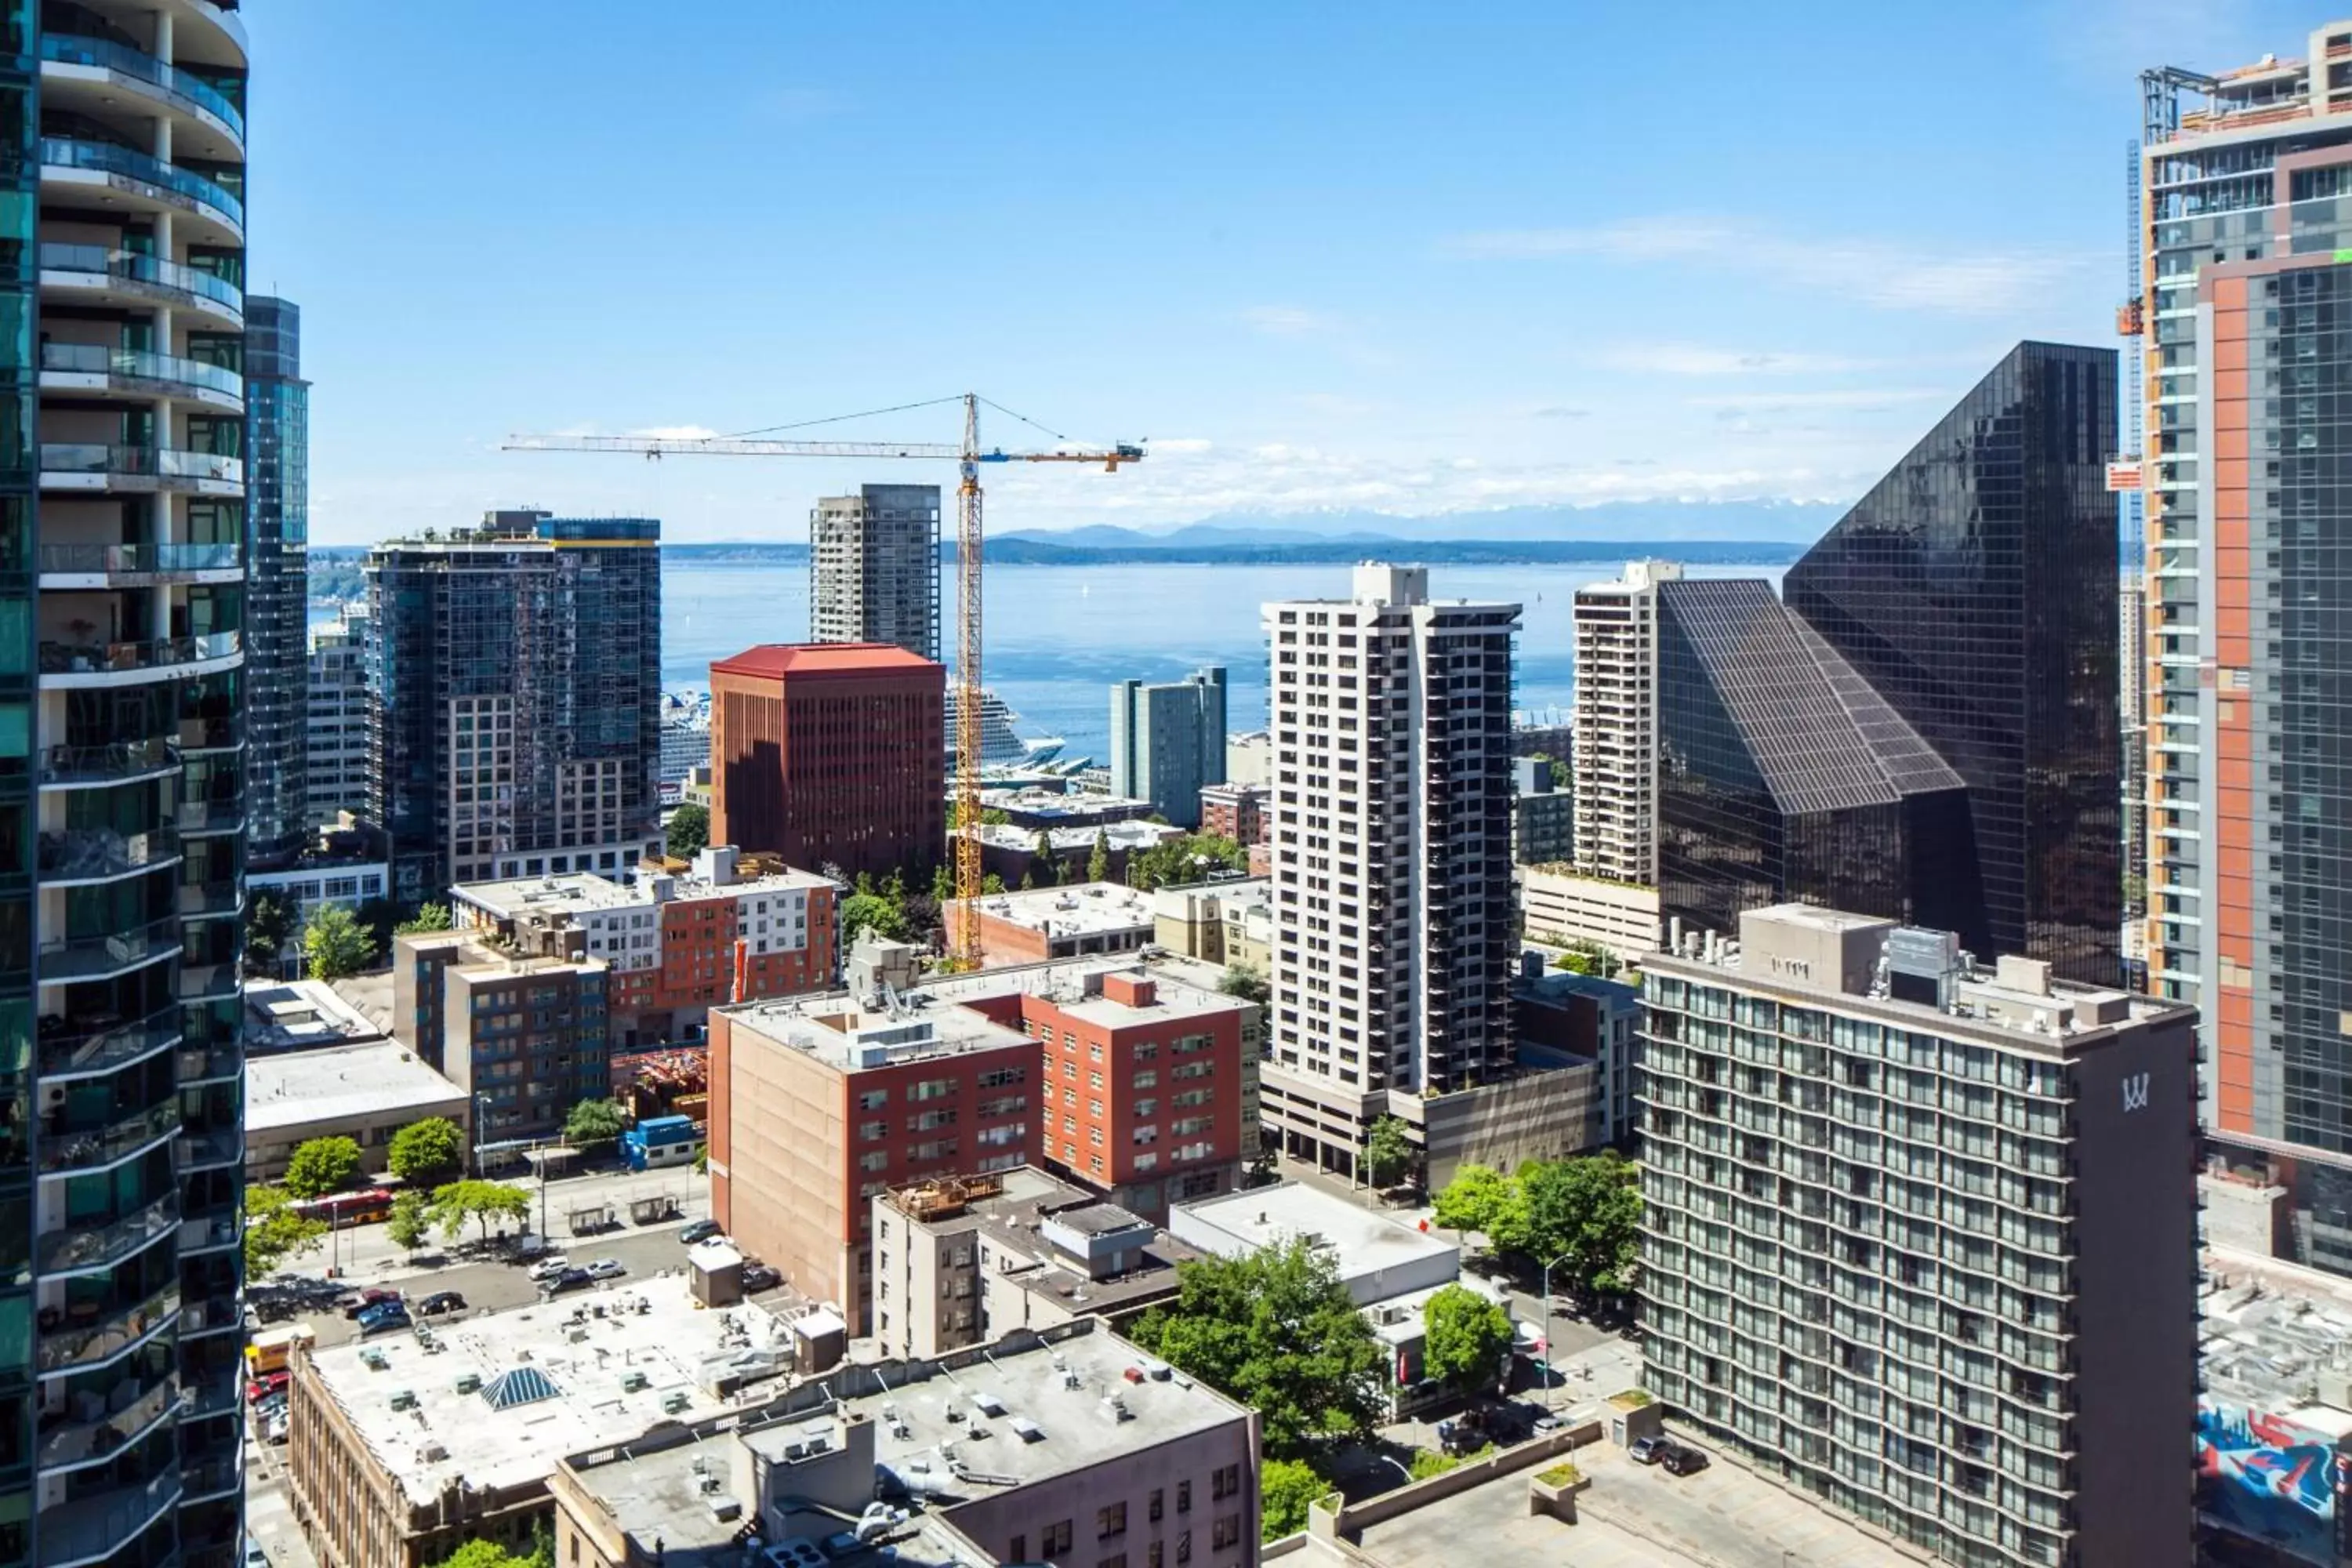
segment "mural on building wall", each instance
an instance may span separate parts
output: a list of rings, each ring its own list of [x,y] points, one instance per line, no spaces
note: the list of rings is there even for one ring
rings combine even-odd
[[[2337,1560],[2338,1494],[2352,1478],[2352,1459],[2338,1455],[2333,1434],[2303,1425],[2289,1416],[2208,1399],[2200,1400],[2198,1440],[2200,1510],[2220,1521],[2317,1564],[2331,1565]]]

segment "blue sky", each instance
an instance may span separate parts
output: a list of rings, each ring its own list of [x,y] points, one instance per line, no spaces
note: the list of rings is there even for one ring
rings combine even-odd
[[[312,399],[312,539],[349,544],[510,504],[660,515],[672,539],[799,539],[816,494],[932,472],[917,465],[527,456],[496,450],[508,431],[746,430],[976,389],[1073,437],[1153,439],[1152,460],[1115,476],[1056,466],[991,479],[992,528],[1174,524],[1221,512],[1357,508],[1413,515],[1612,500],[1849,499],[2019,337],[2107,343],[2124,281],[2125,161],[2143,64],[2224,68],[2270,51],[2296,56],[2322,12],[2258,0],[2019,0],[1956,7],[1811,0],[1800,4],[1199,4],[1160,7],[526,0],[246,0],[253,44],[250,283],[300,303]],[[940,408],[839,428],[894,439],[953,439],[953,413]]]

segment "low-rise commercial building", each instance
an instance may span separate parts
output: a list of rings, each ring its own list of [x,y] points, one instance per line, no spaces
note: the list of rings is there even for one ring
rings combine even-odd
[[[1268,842],[1272,790],[1268,784],[1229,782],[1204,786],[1200,793],[1201,827],[1203,832],[1223,837],[1245,846]]]
[[[1556,786],[1551,759],[1540,756],[1519,756],[1513,761],[1514,791],[1512,840],[1514,863],[1522,866],[1562,862],[1572,858],[1575,839],[1574,802],[1570,791]]]
[[[1087,826],[1026,830],[1003,824],[984,824],[979,830],[984,872],[998,877],[1006,888],[1017,888],[1022,882],[1071,881],[1085,874],[1097,847],[1105,848],[1107,879],[1122,880],[1130,857],[1181,835],[1182,830],[1166,824],[1139,820],[1125,820]]]
[[[799,1385],[754,1412],[672,1424],[633,1441],[609,1441],[579,1447],[556,1470],[555,1560],[566,1568],[723,1568],[747,1531],[779,1552],[778,1563],[859,1520],[878,1495],[906,1503],[910,1510],[884,1531],[898,1561],[930,1568],[992,1568],[994,1564],[1129,1563],[1189,1568],[1244,1568],[1259,1560],[1259,1430],[1256,1415],[1192,1379],[1173,1378],[1164,1367],[1090,1319],[932,1359],[847,1367]]]
[[[981,795],[983,813],[1001,814],[1004,825],[1029,831],[1104,826],[1113,823],[1142,819],[1155,813],[1151,801],[1139,797],[1068,790],[1066,781],[1057,781],[1055,787],[1033,784],[1018,787],[984,789]]]
[[[1660,894],[1655,888],[1581,874],[1563,863],[1527,865],[1520,873],[1521,929],[1527,942],[1561,949],[1587,942],[1601,947],[1626,963],[1636,963],[1661,945]]]
[[[1616,1143],[1634,1130],[1633,1099],[1634,1047],[1643,1016],[1639,984],[1546,968],[1540,953],[1527,953],[1514,991],[1515,1029],[1522,1052],[1538,1047],[1594,1063],[1601,1122],[1597,1133],[1599,1142]]]
[[[1091,955],[1132,952],[1154,940],[1153,896],[1108,880],[985,896],[978,904],[982,963],[990,966],[1017,965]],[[944,912],[951,930],[962,902],[950,900]]]
[[[1245,966],[1264,977],[1269,971],[1274,928],[1271,882],[1265,878],[1237,878],[1223,881],[1161,887],[1151,894],[1154,923],[1152,942],[1172,952],[1214,964]]]
[[[634,884],[623,885],[589,872],[459,886],[451,889],[453,920],[461,930],[490,933],[529,950],[557,951],[570,930],[584,933],[586,956],[608,963],[612,972],[608,1001],[614,1047],[626,1050],[701,1035],[709,1006],[726,1002],[795,994],[831,988],[838,979],[837,885],[820,874],[792,868],[772,857],[744,856],[728,845],[700,850],[680,871],[678,862],[647,863]]]
[[[558,952],[530,952],[458,931],[396,936],[394,957],[395,1038],[457,1086],[474,1103],[477,1139],[500,1141],[553,1138],[576,1103],[610,1095],[609,964],[585,955],[583,936],[575,931]]]
[[[286,1460],[294,1517],[320,1568],[428,1568],[469,1539],[490,1540],[520,1554],[553,1517],[549,1481],[566,1452],[633,1441],[657,1430],[736,1414],[770,1395],[794,1359],[790,1326],[755,1303],[708,1310],[691,1296],[685,1275],[666,1275],[435,1328],[320,1349],[299,1346],[293,1357]]]
[[[241,991],[246,1017],[244,1040],[247,1055],[358,1044],[388,1038],[388,1032],[339,994],[331,982],[304,980],[277,983],[248,982]]]
[[[272,1183],[282,1177],[294,1149],[313,1138],[349,1137],[360,1147],[362,1172],[372,1174],[386,1170],[391,1140],[400,1130],[418,1121],[439,1116],[466,1128],[470,1119],[467,1093],[422,1062],[410,1048],[394,1040],[247,1056],[246,1063],[245,1149],[247,1180]]]

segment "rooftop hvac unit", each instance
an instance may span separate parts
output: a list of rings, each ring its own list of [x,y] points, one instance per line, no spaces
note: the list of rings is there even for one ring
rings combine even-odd
[[[647,1386],[649,1380],[646,1373],[640,1370],[634,1370],[625,1373],[620,1382],[623,1392],[631,1393],[641,1391]]]
[[[1025,1444],[1044,1441],[1045,1435],[1041,1426],[1028,1418],[1015,1417],[1011,1423],[1013,1430]]]
[[[741,1510],[740,1503],[731,1496],[717,1495],[708,1499],[708,1507],[713,1521],[720,1522],[733,1521],[740,1517]]]
[[[691,1397],[685,1390],[677,1390],[667,1395],[662,1402],[662,1408],[666,1414],[676,1415],[685,1412],[690,1405]]]
[[[971,1404],[982,1415],[992,1418],[1003,1415],[1007,1408],[998,1395],[986,1391],[980,1391],[971,1395]]]
[[[394,1392],[390,1398],[390,1407],[396,1411],[412,1409],[417,1405],[416,1394],[411,1390],[399,1390]]]
[[[455,1391],[461,1394],[477,1393],[481,1385],[481,1377],[476,1373],[465,1373],[457,1378],[455,1384]]]
[[[813,1458],[828,1452],[830,1448],[829,1437],[819,1433],[808,1438],[806,1445],[806,1450],[809,1457]]]

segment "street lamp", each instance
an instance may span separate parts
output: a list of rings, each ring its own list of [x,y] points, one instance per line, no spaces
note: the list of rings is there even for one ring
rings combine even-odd
[[[1551,1374],[1558,1370],[1553,1364],[1554,1341],[1552,1333],[1555,1313],[1554,1300],[1551,1285],[1551,1272],[1559,1263],[1569,1260],[1574,1254],[1564,1253],[1543,1265],[1543,1277],[1545,1298],[1544,1331],[1545,1335],[1544,1362],[1546,1372],[1547,1409],[1556,1408],[1556,1401],[1552,1393]],[[1565,1382],[1564,1373],[1560,1375],[1560,1382]]]

